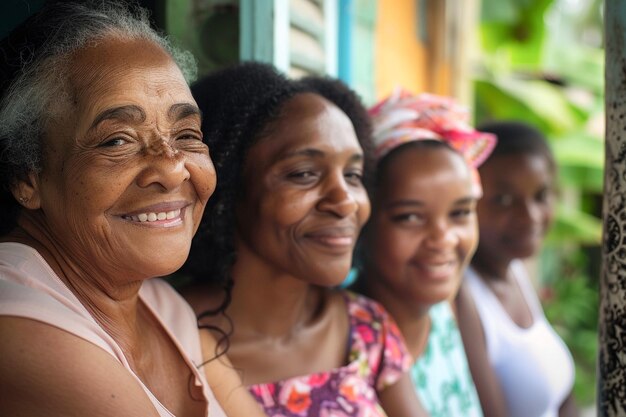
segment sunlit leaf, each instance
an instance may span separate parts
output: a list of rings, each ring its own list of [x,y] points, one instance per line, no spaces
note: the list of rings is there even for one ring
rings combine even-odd
[[[499,77],[494,80],[479,80],[475,82],[477,104],[476,108],[483,112],[480,116],[484,118],[497,119],[514,119],[527,121],[546,133],[551,132],[558,134],[581,126],[585,119],[585,115],[581,114],[570,102],[560,88],[544,81],[515,79],[511,77]]]
[[[557,207],[557,215],[553,226],[547,238],[547,243],[557,244],[566,241],[570,243],[587,244],[599,244],[601,239],[602,225],[601,220],[596,217],[576,209],[560,204]]]

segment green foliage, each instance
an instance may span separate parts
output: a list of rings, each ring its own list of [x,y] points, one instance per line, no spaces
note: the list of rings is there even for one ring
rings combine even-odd
[[[549,257],[560,260],[560,264],[548,272],[549,276],[559,278],[552,280],[549,290],[544,294],[543,301],[544,310],[548,319],[567,345],[572,353],[576,367],[576,378],[574,388],[574,394],[579,404],[589,404],[593,402],[595,397],[595,369],[598,340],[597,328],[599,300],[597,285],[591,283],[584,273],[587,269],[587,259],[582,251],[564,251],[560,248],[544,249],[542,261]]]
[[[476,117],[496,119],[513,118],[524,120],[529,122],[546,132],[551,132],[555,134],[562,134],[576,126],[580,126],[586,119],[587,115],[569,100],[562,89],[542,80],[527,80],[506,76],[488,79],[479,79],[475,81],[476,95],[481,102],[480,109],[486,113]]]
[[[544,29],[546,11],[556,0],[485,0],[483,6],[482,34],[499,29],[499,38],[494,38],[495,33],[483,38],[483,50],[485,67],[475,81],[475,115],[477,123],[494,119],[515,119],[525,121],[539,128],[551,141],[559,169],[559,189],[578,189],[581,194],[601,192],[603,185],[604,145],[602,137],[596,132],[590,131],[589,125],[602,109],[602,51],[590,48],[561,48],[553,42],[549,42]],[[551,235],[551,240],[600,244],[601,222],[595,217],[599,213],[585,213],[579,203],[567,201],[568,210],[559,210],[555,228]],[[523,25],[534,34],[526,38],[518,36],[515,27]],[[523,63],[514,56],[527,58]],[[536,29],[541,22],[542,30]],[[521,54],[522,48],[528,52]]]
[[[584,27],[601,26],[598,12],[601,2],[590,0],[586,18],[572,17],[566,4],[560,0],[483,0],[482,20],[480,29],[483,67],[475,80],[475,115],[477,123],[493,119],[514,119],[528,122],[543,131],[551,142],[559,170],[558,183],[561,198],[557,207],[555,223],[550,233],[541,260],[541,281],[545,286],[545,313],[573,354],[576,365],[575,397],[580,406],[592,403],[595,397],[595,361],[597,348],[598,292],[595,278],[600,274],[588,268],[584,245],[600,245],[601,224],[598,200],[603,188],[604,142],[597,122],[603,122],[603,51],[598,48],[576,44],[575,38]],[[560,28],[565,28],[565,35],[546,29],[548,13],[559,13]]]
[[[575,47],[551,48],[544,58],[546,68],[553,69],[558,72],[558,74],[567,84],[587,89],[598,97],[603,97],[604,91],[604,53],[602,49],[589,47],[584,45],[575,45]]]
[[[597,193],[601,193],[603,189],[604,163],[604,142],[598,138],[584,132],[569,132],[565,137],[555,138],[552,142],[552,148],[559,163],[559,167],[560,181],[563,186],[570,187],[575,187],[587,191]]]
[[[588,244],[592,245],[597,243],[601,238],[601,221],[596,217],[579,210],[573,210],[561,202],[557,206],[557,215],[554,223],[547,238],[547,243],[557,245],[564,243],[563,236],[576,236],[578,244]]]
[[[507,60],[509,64],[517,67],[536,68],[541,62],[541,57],[543,50],[545,30],[544,15],[547,9],[555,0],[499,0],[497,1],[483,1],[482,16],[480,31],[481,42],[485,52],[498,55]]]

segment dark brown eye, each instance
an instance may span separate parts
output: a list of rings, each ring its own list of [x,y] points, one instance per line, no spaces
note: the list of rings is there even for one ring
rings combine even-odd
[[[551,195],[551,191],[547,186],[539,191],[538,191],[535,196],[535,200],[542,203],[548,201]]]
[[[195,133],[183,133],[176,138],[176,140],[197,140],[202,141],[202,137],[199,135]]]
[[[360,184],[362,183],[363,175],[361,171],[359,170],[353,170],[355,171],[350,171],[345,173],[344,175],[345,177],[350,183],[355,184]]]
[[[509,194],[499,194],[501,195],[496,195],[493,200],[496,204],[503,207],[507,207],[512,205],[513,203],[513,196]]]
[[[291,181],[298,184],[310,184],[315,182],[318,176],[317,173],[311,170],[301,170],[299,171],[295,171],[287,174],[287,178]]]
[[[410,212],[412,213],[402,213],[394,215],[391,218],[392,222],[395,223],[410,226],[418,226],[424,224],[425,220],[423,216],[417,213]]]
[[[115,137],[117,138],[112,138],[108,139],[100,144],[99,146],[102,147],[114,147],[121,146],[129,142],[125,138],[119,137]]]

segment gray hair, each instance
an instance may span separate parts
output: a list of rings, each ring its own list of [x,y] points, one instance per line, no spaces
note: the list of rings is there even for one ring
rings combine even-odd
[[[66,77],[73,53],[85,47],[97,45],[103,38],[142,39],[152,41],[168,52],[180,68],[187,81],[191,82],[196,77],[196,65],[193,56],[176,48],[167,40],[150,27],[146,11],[138,7],[130,7],[122,2],[100,1],[72,3],[62,2],[43,8],[26,30],[30,38],[22,42],[16,54],[13,72],[16,74],[3,89],[0,104],[0,137],[1,145],[0,164],[4,165],[8,163],[13,166],[12,172],[2,172],[10,177],[2,180],[4,187],[10,186],[21,176],[33,171],[38,172],[41,168],[42,149],[41,145],[42,131],[48,118],[54,115],[55,104],[65,95]]]

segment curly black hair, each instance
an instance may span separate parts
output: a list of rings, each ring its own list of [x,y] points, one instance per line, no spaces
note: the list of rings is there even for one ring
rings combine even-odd
[[[318,94],[338,107],[351,119],[358,139],[366,155],[366,160],[371,160],[371,125],[365,108],[356,94],[342,82],[326,77],[309,77],[295,81],[289,79],[269,64],[254,62],[247,62],[215,72],[200,80],[190,88],[203,114],[202,127],[205,141],[208,145],[217,171],[217,187],[206,208],[200,228],[194,239],[189,258],[181,270],[185,274],[189,275],[193,282],[211,283],[222,288],[226,293],[222,303],[213,313],[224,311],[229,302],[232,285],[231,269],[236,260],[235,237],[236,227],[235,206],[243,191],[243,181],[242,174],[248,151],[260,139],[266,136],[279,118],[286,103],[297,94],[309,93]]]
[[[294,95],[296,90],[290,81],[270,65],[253,62],[248,62],[226,68],[210,74],[191,85],[191,91],[203,115],[202,125],[203,139],[208,145],[218,178],[217,187],[206,207],[200,227],[194,238],[189,256],[181,271],[191,277],[194,282],[208,282],[224,289],[226,299],[213,313],[223,312],[229,302],[232,283],[230,270],[235,261],[235,205],[241,194],[242,172],[248,150],[261,136],[265,127],[278,117],[282,105]]]

